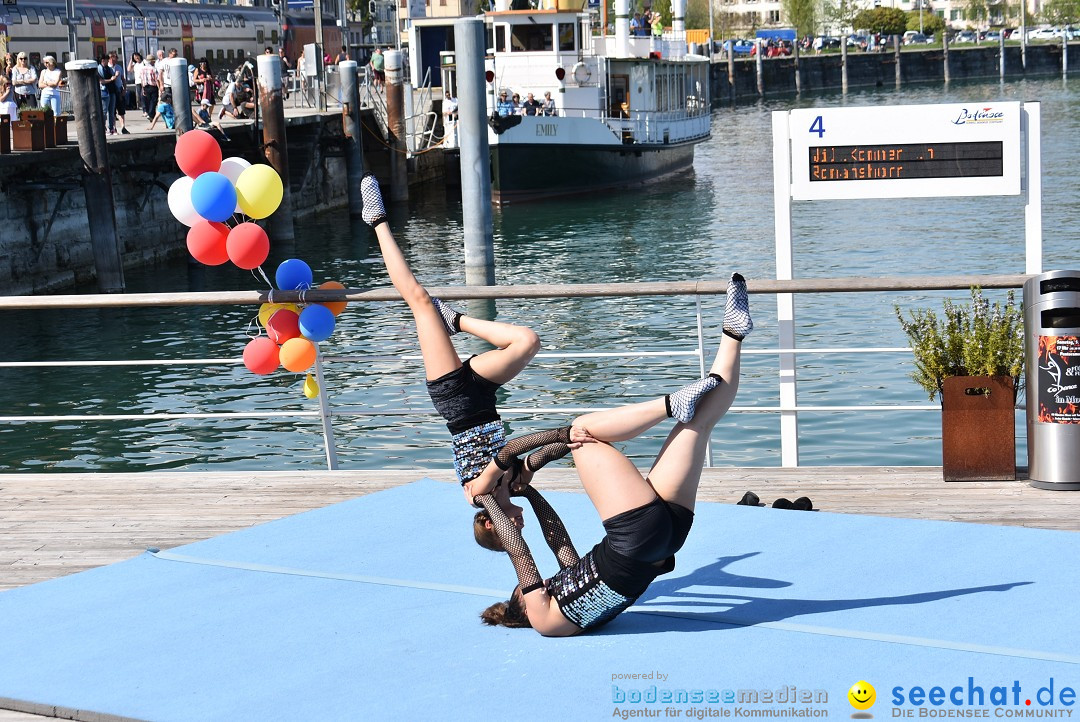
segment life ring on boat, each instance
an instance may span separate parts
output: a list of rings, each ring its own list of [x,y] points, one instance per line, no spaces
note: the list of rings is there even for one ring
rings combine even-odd
[[[579,86],[588,82],[591,78],[591,72],[584,62],[579,61],[572,67],[572,76]]]

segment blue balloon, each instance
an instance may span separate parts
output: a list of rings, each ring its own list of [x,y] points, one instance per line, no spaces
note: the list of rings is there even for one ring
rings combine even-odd
[[[311,289],[313,282],[313,276],[311,268],[303,261],[299,259],[289,259],[284,261],[278,266],[275,276],[275,280],[279,289],[284,290],[302,290]]]
[[[299,328],[302,335],[313,342],[322,342],[331,336],[335,328],[336,322],[333,314],[326,306],[312,305],[304,309],[299,316]]]
[[[229,219],[234,213],[236,206],[236,192],[232,182],[223,174],[216,172],[204,172],[195,179],[191,188],[191,198],[192,206],[198,214],[208,221],[223,222]]]

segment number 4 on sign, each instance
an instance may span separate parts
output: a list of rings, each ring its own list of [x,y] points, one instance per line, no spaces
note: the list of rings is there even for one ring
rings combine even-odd
[[[823,125],[823,118],[820,114],[814,120],[809,129],[809,133],[817,133],[819,138],[823,137],[825,131]]]

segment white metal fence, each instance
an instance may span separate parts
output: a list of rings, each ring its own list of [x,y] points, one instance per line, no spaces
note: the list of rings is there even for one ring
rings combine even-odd
[[[537,359],[654,357],[661,358],[697,358],[702,375],[706,365],[700,297],[724,294],[727,284],[714,282],[670,282],[579,285],[552,285],[431,288],[432,294],[450,301],[472,299],[620,297],[692,297],[696,299],[697,347],[671,350],[607,352],[583,350],[539,353]],[[805,293],[856,293],[882,291],[921,291],[966,289],[975,284],[984,288],[1021,288],[1027,275],[983,275],[975,276],[816,279],[751,281],[748,285],[751,294]],[[255,305],[269,301],[264,292],[243,292],[33,296],[25,297],[0,297],[0,310],[31,309],[179,306]],[[327,381],[323,371],[326,364],[407,360],[420,361],[420,356],[319,356],[313,370],[319,385],[319,410],[289,412],[294,419],[320,419],[327,468],[338,469],[338,455],[334,435],[334,419],[362,416],[389,416],[416,415],[416,410],[373,410],[361,407],[331,406],[327,391]],[[281,412],[248,411],[194,413],[0,415],[0,424],[23,423],[54,423],[215,419],[283,419]],[[0,368],[181,366],[242,365],[242,358],[192,358],[184,359],[0,362]],[[895,411],[924,412],[941,410],[938,404],[799,405],[782,401],[776,406],[732,406],[731,413],[786,414],[827,411],[870,412]],[[911,353],[907,347],[803,347],[766,349],[744,348],[743,355],[767,355],[794,354],[796,358],[823,355],[891,354],[900,357]],[[306,291],[306,302],[345,300],[352,302],[400,301],[400,296],[390,288],[371,291]],[[499,408],[504,417],[549,414],[574,415],[598,410],[594,408],[558,407]],[[798,449],[797,424],[782,426],[782,445]],[[299,302],[296,292],[274,292],[274,302]],[[790,375],[798,376],[798,361]]]

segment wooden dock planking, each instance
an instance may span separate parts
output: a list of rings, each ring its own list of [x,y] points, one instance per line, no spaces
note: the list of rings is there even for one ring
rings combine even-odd
[[[451,470],[430,471],[188,472],[122,474],[0,474],[0,591],[135,557],[149,547],[170,548],[410,482],[426,476],[454,484]],[[750,489],[768,503],[780,497],[810,496],[818,508],[833,512],[1025,526],[1080,531],[1080,493],[1036,490],[1023,481],[944,483],[939,467],[802,467],[795,469],[763,468],[719,468],[704,470],[699,500],[733,503]],[[546,469],[538,485],[548,490],[582,490],[573,469]]]

